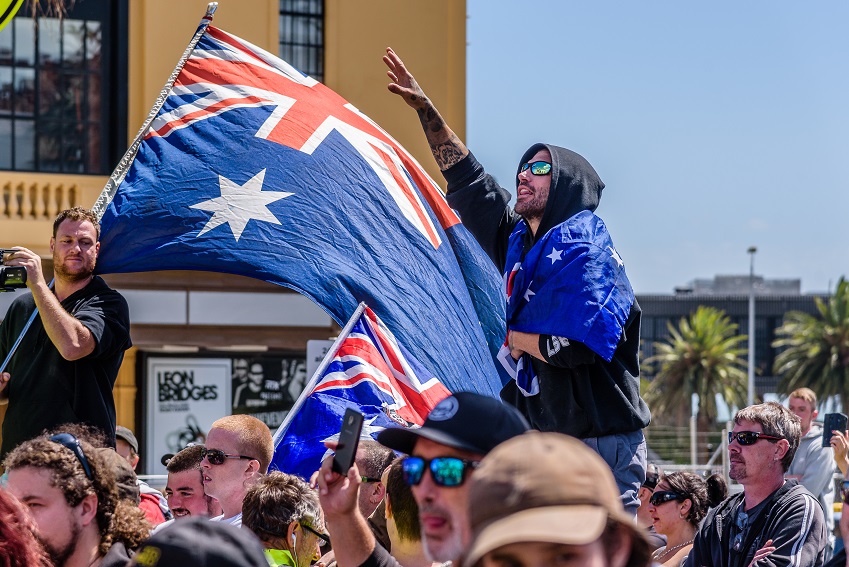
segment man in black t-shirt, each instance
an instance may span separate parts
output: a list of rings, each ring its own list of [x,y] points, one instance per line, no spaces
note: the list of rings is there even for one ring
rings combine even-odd
[[[62,211],[55,220],[50,245],[54,266],[54,285],[51,289],[43,275],[40,255],[20,246],[3,256],[4,265],[25,267],[27,274],[27,286],[31,293],[15,299],[0,326],[0,361],[5,359],[36,309],[38,313],[0,377],[0,403],[9,403],[2,428],[1,459],[18,444],[38,436],[42,431],[63,423],[87,423],[102,430],[113,447],[115,443],[116,413],[112,390],[126,349],[131,347],[128,306],[123,297],[107,285],[94,271],[99,249],[99,222],[91,211],[78,207]]]

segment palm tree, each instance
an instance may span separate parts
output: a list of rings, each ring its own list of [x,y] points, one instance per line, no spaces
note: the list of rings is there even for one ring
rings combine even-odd
[[[825,301],[820,298],[814,298],[820,317],[798,312],[787,312],[783,325],[775,331],[780,338],[773,342],[773,347],[787,347],[776,357],[774,368],[776,374],[782,376],[779,388],[786,393],[800,387],[810,387],[822,399],[838,395],[844,410],[849,407],[849,283],[841,276],[834,294]]]
[[[659,368],[655,377],[645,394],[645,398],[654,414],[666,414],[679,413],[682,408],[690,408],[692,393],[699,394],[699,410],[696,427],[701,431],[710,431],[715,428],[718,415],[716,395],[720,395],[728,405],[744,406],[747,395],[747,363],[744,357],[748,351],[740,346],[748,339],[745,335],[737,335],[737,327],[723,311],[710,307],[700,306],[688,317],[682,318],[677,329],[669,322],[668,327],[671,336],[667,341],[654,343],[656,354],[645,361],[647,365],[658,364]]]

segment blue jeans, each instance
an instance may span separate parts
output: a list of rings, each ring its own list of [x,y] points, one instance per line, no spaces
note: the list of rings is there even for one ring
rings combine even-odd
[[[647,448],[642,429],[634,432],[582,439],[585,444],[601,456],[607,463],[611,469],[619,490],[622,503],[626,512],[635,516],[640,503],[637,496],[639,489],[646,477]]]

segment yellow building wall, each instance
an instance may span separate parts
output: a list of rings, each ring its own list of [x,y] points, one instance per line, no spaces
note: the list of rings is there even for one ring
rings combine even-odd
[[[388,45],[396,50],[459,137],[465,139],[465,97],[466,3],[462,0],[430,0],[426,2],[387,0],[325,0],[325,83],[381,125],[413,155],[440,185],[445,186],[427,145],[416,113],[385,87],[389,83],[382,57]],[[128,94],[128,144],[132,141],[191,38],[207,7],[207,0],[130,0]],[[92,206],[107,180],[105,176],[38,174],[0,171],[0,247],[23,245],[48,258],[52,219],[56,213],[69,205]],[[212,24],[273,53],[278,53],[279,0],[220,0]],[[137,349],[128,350],[114,389],[118,423],[130,427],[135,426],[136,394],[135,364]],[[1,421],[6,407],[0,406]]]
[[[382,58],[386,47],[393,48],[440,111],[447,124],[464,140],[466,120],[466,2],[461,0],[430,0],[426,2],[387,0],[325,0],[325,83],[378,123],[405,147],[443,188],[445,184],[426,142],[416,113],[398,97],[387,90],[389,81]]]

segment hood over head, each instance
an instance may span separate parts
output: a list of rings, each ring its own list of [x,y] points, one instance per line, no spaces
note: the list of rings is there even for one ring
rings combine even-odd
[[[552,228],[578,213],[585,210],[594,212],[599,203],[604,185],[597,173],[587,160],[575,152],[561,147],[537,142],[523,154],[517,170],[516,184],[518,188],[518,175],[521,170],[521,165],[527,162],[540,150],[547,149],[552,157],[551,183],[549,191],[549,197],[539,226],[533,240],[540,238]]]

